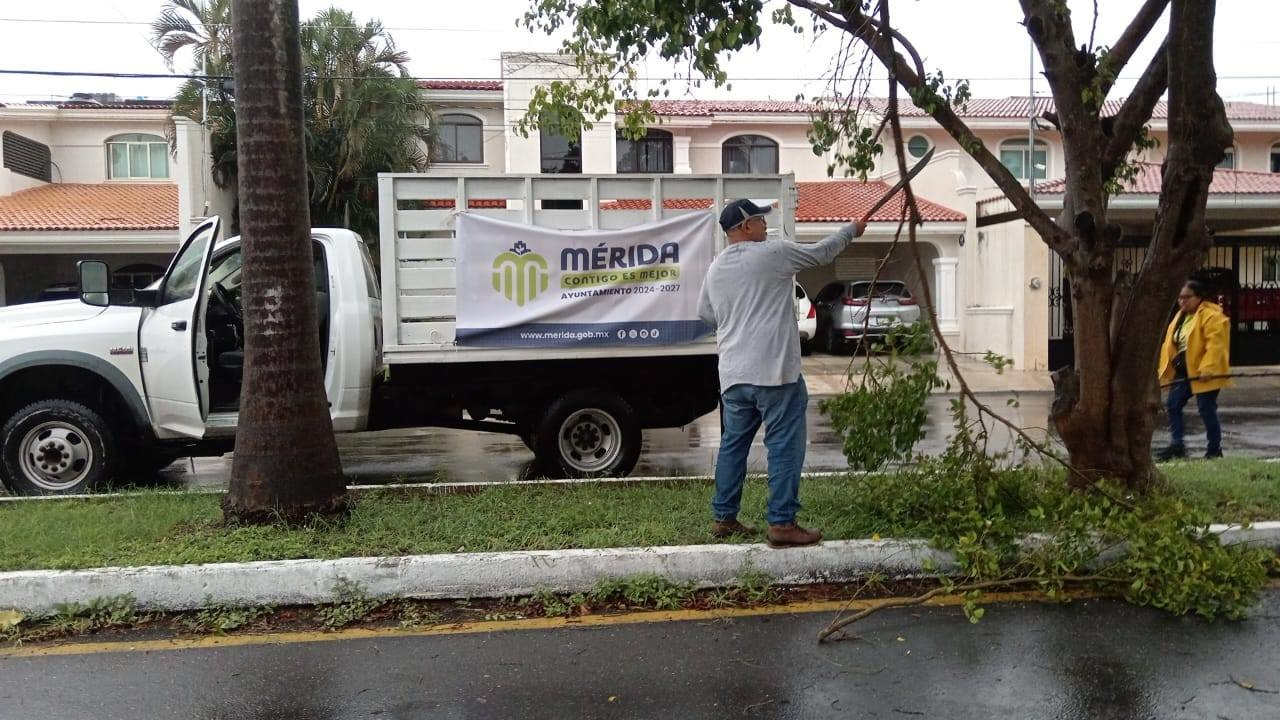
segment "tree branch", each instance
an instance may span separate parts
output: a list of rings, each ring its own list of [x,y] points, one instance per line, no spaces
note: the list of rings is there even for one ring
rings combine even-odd
[[[1069,14],[1062,9],[1060,0],[1020,0],[1024,13],[1024,23],[1028,34],[1039,51],[1044,67],[1044,74],[1050,85],[1060,129],[1065,137],[1074,134],[1078,136],[1093,126],[1094,114],[1086,108],[1079,88],[1086,86],[1096,70],[1092,66],[1092,56],[1076,48]]]
[[[909,244],[917,271],[922,279],[921,289],[926,310],[925,316],[954,377],[959,384],[962,397],[966,398],[978,408],[980,423],[984,412],[1002,423],[1031,447],[1043,455],[1061,464],[1069,474],[1079,479],[1082,486],[1099,489],[1097,483],[1091,483],[1085,474],[1060,457],[1045,445],[1034,440],[1025,430],[985,405],[971,389],[960,370],[953,351],[943,334],[937,318],[934,301],[929,283],[925,278],[927,274],[917,241],[916,228],[921,222],[920,215],[912,184],[909,180],[904,187],[904,218],[910,209],[908,228]],[[893,138],[899,173],[906,178],[907,172],[904,150],[905,144],[898,112],[896,79],[890,70],[889,105],[886,112]],[[902,39],[889,28],[887,7],[882,6],[880,28],[890,52],[896,56],[893,43]],[[919,56],[913,47],[906,48],[919,64]],[[1128,503],[1110,498],[1128,507]],[[899,225],[898,236],[902,232]]]
[[[1107,74],[1112,80],[1103,83],[1102,90],[1104,96],[1109,92],[1114,82],[1128,62],[1162,15],[1170,0],[1147,0],[1121,35],[1110,49],[1103,62]]]
[[[974,134],[946,102],[934,103],[930,115],[978,164],[992,179],[1013,205],[1051,249],[1065,255],[1073,250],[1073,241],[1070,234],[1058,226],[1054,220],[1032,200],[1027,190]],[[870,48],[880,61],[894,76],[902,87],[910,91],[928,90],[924,77],[881,37],[878,25],[861,11],[857,4],[851,4],[844,19],[834,14],[828,6],[811,0],[787,0],[789,4],[807,10],[834,26],[854,35]],[[900,34],[893,32],[895,39],[909,47]]]
[[[1117,167],[1123,163],[1142,129],[1151,117],[1155,107],[1167,88],[1169,67],[1166,37],[1130,95],[1110,122],[1110,132],[1106,133],[1106,124],[1104,120],[1104,134],[1109,134],[1108,143],[1102,157],[1102,175],[1104,179],[1113,177]]]
[[[1011,587],[1021,585],[1050,583],[1054,581],[1107,584],[1118,584],[1125,581],[1121,578],[1101,576],[1074,576],[1068,575],[1061,577],[1027,577],[977,582],[948,587],[944,586],[936,588],[916,597],[903,599],[889,599],[866,608],[851,616],[837,618],[819,633],[818,641],[823,642],[838,631],[883,609],[906,607],[921,605],[940,595],[952,595],[1000,587]]]

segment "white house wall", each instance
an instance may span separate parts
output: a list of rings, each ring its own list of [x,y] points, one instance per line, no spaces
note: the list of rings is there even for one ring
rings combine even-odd
[[[479,163],[433,163],[427,171],[432,174],[447,175],[484,175],[503,174],[507,172],[507,157],[505,137],[507,129],[506,120],[501,102],[481,104],[442,100],[433,102],[433,109],[437,116],[448,114],[464,114],[478,118],[482,124],[483,161]]]
[[[52,128],[51,147],[55,165],[54,178],[55,182],[76,183],[100,183],[108,180],[108,159],[106,145],[108,138],[122,134],[145,134],[165,138],[165,123],[164,119],[119,121],[107,120],[78,120],[72,113],[82,111],[67,111]],[[176,177],[173,158],[170,157],[170,179],[157,182],[173,182]]]
[[[685,128],[674,126],[657,125],[659,129],[671,132],[677,137],[685,136],[689,137],[689,155],[691,172],[699,174],[713,174],[722,172],[722,149],[725,141],[739,135],[761,135],[779,143],[779,171],[795,173],[797,180],[804,181],[827,180],[827,161],[824,157],[814,155],[811,143],[807,139],[807,118],[806,122],[742,123],[735,121],[719,122],[711,127],[703,128]],[[791,121],[796,118],[784,114],[779,121]]]
[[[558,61],[553,58],[538,58],[525,53],[504,53],[502,57],[504,123],[511,128],[526,115],[535,88],[550,78],[573,79],[576,75],[576,70],[571,62]],[[593,124],[593,129],[582,131],[582,171],[587,174],[616,172],[616,143],[615,116],[610,112],[605,118]],[[540,135],[535,130],[525,139],[512,131],[507,134],[506,163],[507,172],[518,174],[541,173],[541,150]]]

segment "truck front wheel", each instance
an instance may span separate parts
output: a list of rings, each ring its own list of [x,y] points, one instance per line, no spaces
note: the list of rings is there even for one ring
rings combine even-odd
[[[549,405],[537,428],[534,446],[540,466],[547,474],[559,477],[583,477],[624,476],[630,473],[638,462],[642,441],[642,432],[634,411],[625,400],[613,393],[601,390],[577,390],[562,396]]]
[[[53,399],[36,402],[23,408],[8,419],[0,433],[0,463],[6,483],[13,492],[22,495],[44,495],[73,494],[87,491],[110,476],[116,461],[114,440],[109,427],[99,414],[82,404],[66,400]]]

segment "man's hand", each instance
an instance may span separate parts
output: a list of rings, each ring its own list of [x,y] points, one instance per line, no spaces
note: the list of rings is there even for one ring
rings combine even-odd
[[[850,224],[855,238],[863,235],[867,226],[867,222],[860,220],[855,220]]]

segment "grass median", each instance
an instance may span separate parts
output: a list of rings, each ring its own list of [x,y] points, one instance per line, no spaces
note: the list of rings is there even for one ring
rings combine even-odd
[[[672,481],[638,485],[585,484],[564,486],[515,485],[491,488],[473,494],[413,495],[392,491],[361,494],[346,522],[287,528],[227,526],[222,521],[218,496],[161,492],[99,499],[7,503],[0,506],[0,570],[51,569],[490,551],[718,543],[709,533],[709,482]],[[812,478],[802,482],[802,523],[822,530],[827,539],[882,537],[933,537],[951,513],[962,509],[970,489],[941,476],[904,471],[885,475]],[[1246,460],[1192,462],[1164,466],[1173,493],[1193,507],[1206,509],[1222,523],[1280,518],[1280,464]],[[1000,475],[1005,512],[1031,531],[1038,529],[1033,510],[1059,501],[1063,494],[1061,478],[1048,470],[1017,470]],[[743,500],[743,521],[761,526],[765,492],[763,478],[749,480]]]

